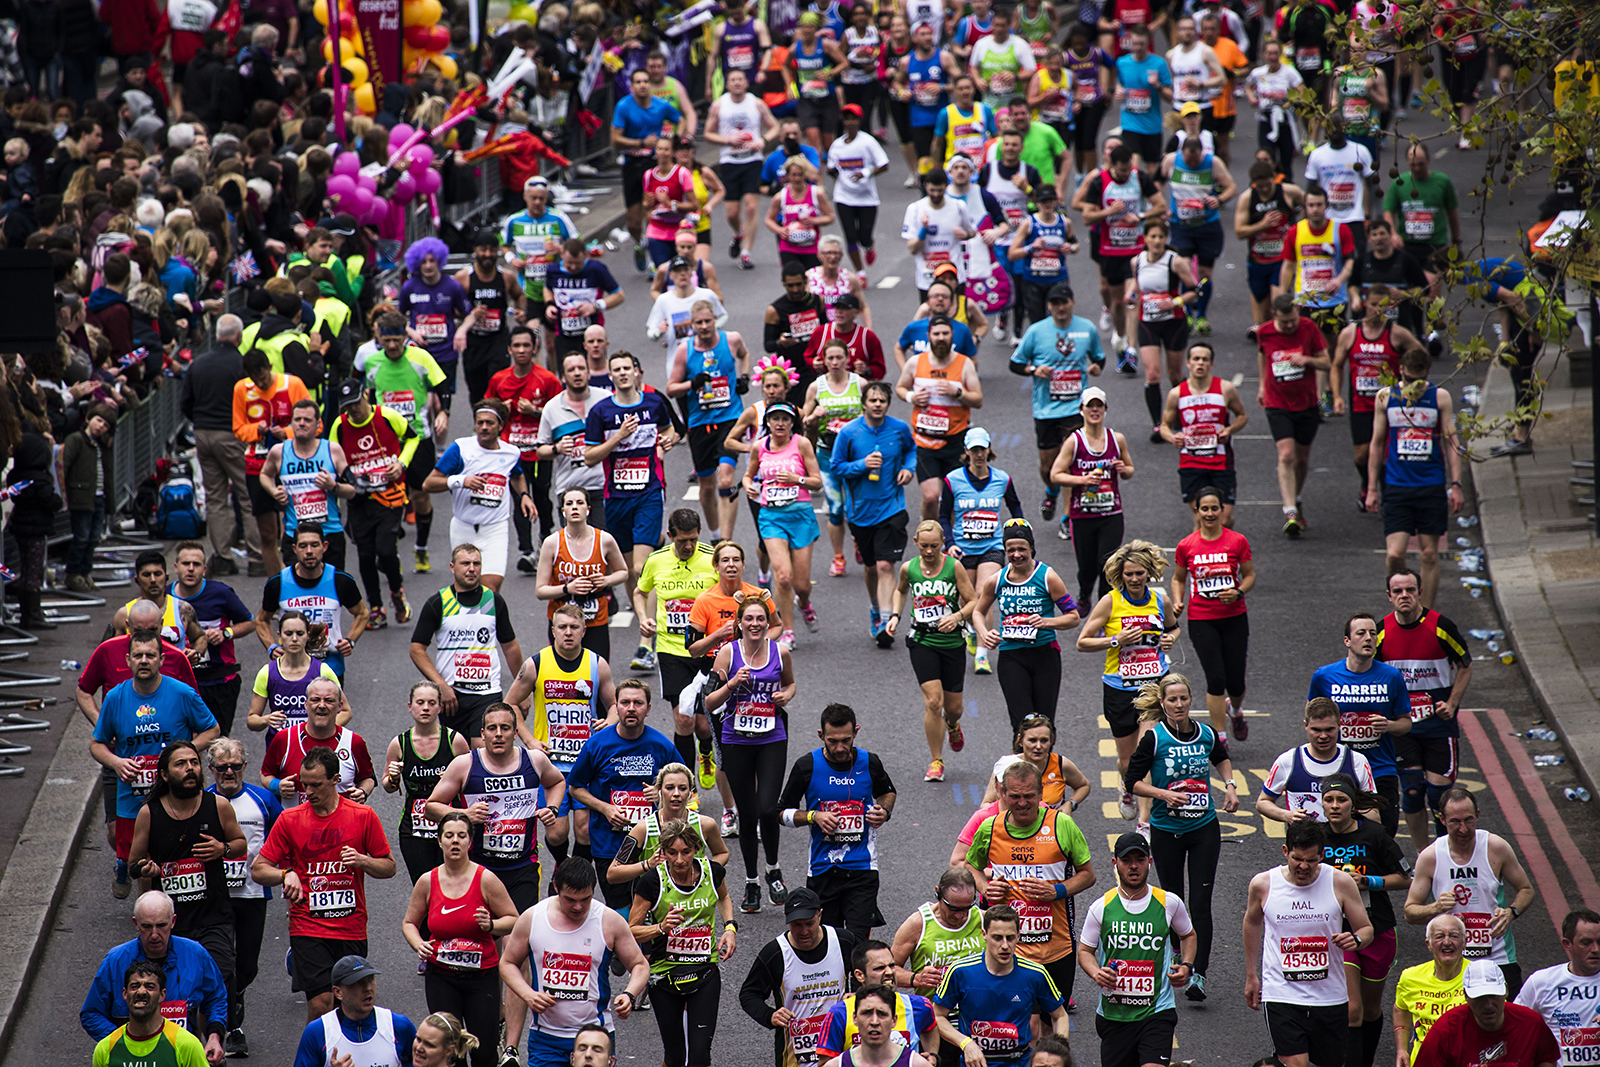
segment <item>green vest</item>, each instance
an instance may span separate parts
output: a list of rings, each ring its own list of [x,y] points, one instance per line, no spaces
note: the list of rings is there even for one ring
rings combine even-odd
[[[193,1067],[197,1063],[205,1063],[203,1050],[198,1040],[176,1023],[168,1020],[161,1031],[149,1039],[134,1041],[128,1037],[126,1025],[118,1028],[97,1044],[92,1061],[95,1067]]]
[[[914,974],[927,966],[946,967],[959,960],[984,950],[984,940],[982,921],[982,908],[975,906],[969,911],[965,924],[957,930],[949,930],[935,917],[933,903],[925,903],[918,909],[924,926],[909,958],[909,968]]]
[[[1167,975],[1169,963],[1169,929],[1166,913],[1166,893],[1152,886],[1144,911],[1135,914],[1127,909],[1118,890],[1112,888],[1103,899],[1103,912],[1097,960],[1102,967],[1112,960],[1117,961],[1118,987],[1108,992],[1101,986],[1098,1014],[1110,1021],[1124,1022],[1139,1021],[1173,1006],[1173,998]]]
[[[666,943],[664,950],[651,963],[652,974],[667,975],[680,968],[701,967],[716,960],[718,893],[713,881],[710,863],[702,857],[697,860],[699,876],[694,887],[686,891],[675,885],[664,865],[658,869],[661,890],[656,903],[650,913],[652,921],[659,923],[675,905],[682,908],[682,921],[664,936]]]
[[[426,413],[429,385],[413,361],[413,353],[426,358],[425,366],[432,358],[409,344],[399,360],[392,360],[381,350],[366,358],[365,377],[367,386],[375,392],[379,403],[406,418],[419,438],[427,437],[432,432],[427,426]]]
[[[937,629],[937,620],[945,615],[960,612],[961,603],[955,579],[956,559],[946,554],[943,569],[936,575],[930,578],[923,572],[920,555],[909,562],[910,603],[906,606],[911,628],[908,634],[909,640],[931,647],[955,647],[964,645],[965,637],[960,627],[948,633]]]

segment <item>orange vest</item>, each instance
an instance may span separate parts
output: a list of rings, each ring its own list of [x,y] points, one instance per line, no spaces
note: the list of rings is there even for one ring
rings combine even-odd
[[[592,549],[587,559],[578,559],[572,555],[563,527],[558,532],[558,549],[553,569],[553,578],[561,584],[581,577],[600,578],[607,572],[603,556],[601,531],[594,528]],[[609,625],[609,602],[603,591],[584,597],[559,597],[549,602],[546,616],[552,618],[557,607],[566,603],[573,603],[582,610],[587,627],[605,626]]]
[[[1032,837],[1020,839],[1011,836],[1006,825],[1005,812],[994,815],[988,854],[991,877],[1008,881],[1028,877],[1063,883],[1074,874],[1074,865],[1057,841],[1056,828],[1063,813],[1041,808],[1043,819],[1039,829]],[[1013,897],[1005,902],[1018,912],[1020,919],[1018,952],[1025,958],[1038,963],[1051,963],[1068,955],[1073,949],[1073,923],[1068,900],[1036,901]]]
[[[913,436],[916,444],[924,448],[941,449],[951,442],[960,442],[970,422],[970,410],[955,397],[942,395],[935,398],[936,402],[926,407],[914,409],[913,424]],[[934,368],[931,363],[931,351],[924,351],[918,357],[912,391],[930,381],[953,381],[960,384],[968,358],[965,354],[953,351],[951,363],[945,368]]]

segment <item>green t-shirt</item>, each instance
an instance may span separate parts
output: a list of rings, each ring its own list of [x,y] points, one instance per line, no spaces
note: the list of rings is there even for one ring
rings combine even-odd
[[[1447,212],[1458,207],[1457,195],[1451,180],[1444,174],[1433,172],[1420,182],[1410,173],[1401,174],[1388,188],[1383,203],[1384,210],[1393,214],[1402,240],[1409,244],[1431,244],[1439,248],[1450,244],[1450,230]]]
[[[649,555],[638,579],[638,590],[645,595],[654,590],[657,596],[656,622],[657,626],[656,648],[659,653],[687,658],[686,637],[691,627],[690,617],[695,599],[703,592],[717,584],[718,576],[712,564],[712,550],[710,545],[700,541],[689,560],[679,560],[670,542]]]
[[[1025,137],[1021,157],[1022,161],[1031,165],[1038,171],[1042,181],[1054,186],[1057,175],[1056,160],[1066,153],[1066,146],[1059,134],[1051,127],[1042,122],[1032,122]]]
[[[104,1038],[96,1045],[92,1058],[93,1067],[132,1067],[137,1064],[141,1067],[208,1067],[204,1047],[197,1038],[175,1022],[168,1020],[160,1032],[145,1040],[136,1040],[129,1037],[125,1026],[120,1027]]]
[[[946,615],[958,613],[961,608],[961,600],[955,578],[956,559],[947,555],[942,570],[930,577],[924,572],[920,555],[907,563],[910,597],[903,609],[902,627],[909,622],[908,640],[925,646],[954,648],[965,644],[965,637],[960,627],[946,633],[937,627],[938,620]]]
[[[368,387],[376,392],[379,403],[407,419],[419,438],[429,436],[431,431],[427,425],[426,414],[427,393],[445,381],[445,374],[429,352],[408,344],[401,360],[392,360],[381,350],[366,356],[364,365],[359,369]]]

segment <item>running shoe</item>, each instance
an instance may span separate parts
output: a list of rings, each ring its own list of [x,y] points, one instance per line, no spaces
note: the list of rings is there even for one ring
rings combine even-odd
[[[737,259],[742,251],[742,238],[740,234],[733,234],[730,239],[730,243],[728,251],[728,255],[730,259]]]
[[[720,828],[723,838],[733,838],[739,835],[739,821],[737,811],[733,809],[725,809],[721,817]]]
[[[535,552],[529,551],[520,554],[517,564],[517,568],[520,573],[528,574],[532,574],[536,573],[537,565],[537,558]]]
[[[1249,725],[1243,710],[1235,709],[1230,700],[1226,700],[1226,710],[1230,723],[1232,736],[1234,740],[1242,742],[1247,740],[1249,733]]]
[[[808,632],[815,633],[819,632],[820,628],[816,609],[812,603],[803,604],[801,610],[803,620]]]
[[[646,272],[647,266],[646,249],[640,245],[636,245],[634,251],[634,261],[636,270],[642,273]]]
[[[780,868],[772,867],[766,873],[765,878],[768,890],[768,898],[773,905],[780,906],[786,903],[789,891]]]
[[[1063,516],[1057,526],[1057,535],[1059,539],[1066,541],[1071,540],[1070,523],[1068,516]]]
[[[1304,508],[1303,501],[1297,500],[1295,506],[1299,519],[1302,531],[1309,531],[1309,523]]]
[[[224,1053],[226,1058],[248,1058],[249,1054],[248,1041],[242,1029],[236,1028],[228,1032],[224,1040]]]
[[[1137,351],[1131,346],[1125,346],[1121,351],[1118,361],[1118,372],[1130,377],[1136,374],[1138,370]]]
[[[880,608],[876,606],[872,606],[869,610],[869,630],[872,637],[876,638],[883,627],[882,618]]]
[[[1530,439],[1519,440],[1509,439],[1505,442],[1490,449],[1489,456],[1493,458],[1511,457],[1532,454],[1534,450]]]
[[[398,625],[403,625],[411,620],[411,608],[402,590],[391,592],[390,600],[394,616],[394,622]]]
[[[519,1054],[518,1049],[512,1045],[506,1045],[502,1052],[499,1061],[499,1067],[520,1067]]]
[[[1162,435],[1160,426],[1153,426],[1150,437],[1150,443],[1162,443],[1164,439]]]
[[[382,630],[387,628],[387,614],[385,609],[379,605],[370,609],[366,629],[371,630]]]
[[[1135,832],[1144,838],[1149,843],[1151,836],[1151,823],[1144,821],[1137,821]]]
[[[740,267],[745,270],[754,270],[755,266],[752,255],[747,251],[742,251],[739,257]]]
[[[427,573],[431,572],[431,563],[429,557],[428,550],[423,548],[414,549],[414,573]]]
[[[865,264],[869,267],[875,265],[877,258],[877,254],[875,246],[869,246],[865,251]]]
[[[1009,339],[1008,331],[1004,323],[996,323],[992,336],[997,343],[1006,343]]]
[[[913,189],[917,187],[917,176],[914,174],[910,174],[902,181],[902,187],[908,189]]]
[[[856,564],[865,566],[864,560],[858,543],[854,543],[854,553]]]
[[[1113,326],[1110,309],[1102,306],[1098,321],[1098,329],[1103,332],[1110,332]]]
[[[844,576],[846,572],[846,562],[843,554],[836,554],[834,557],[829,569],[829,576],[833,577]]]
[[[1019,347],[1023,339],[1022,335],[1018,334],[1014,330],[1010,337],[1009,346],[1014,349]]]
[[[1204,987],[1204,975],[1197,973],[1192,973],[1185,990],[1185,998],[1193,1002],[1199,1003],[1206,1001],[1206,993]]]
[[[978,649],[976,631],[969,622],[964,628],[966,648],[968,655],[974,655]]]
[[[781,634],[778,643],[781,647],[792,652],[796,642],[795,635],[793,630],[784,630]]]
[[[766,569],[762,569],[758,562],[758,584],[765,588],[769,588],[772,582],[772,574],[770,570]]]
[[[761,907],[761,892],[759,883],[751,881],[746,883],[745,890],[741,906],[741,911],[750,914],[760,913]]]
[[[1285,513],[1285,520],[1282,531],[1291,539],[1298,539],[1305,528],[1304,524],[1297,509],[1291,509]]]
[[[992,673],[992,667],[990,662],[989,649],[980,645],[974,653],[974,673],[978,675],[987,675]]]
[[[857,279],[863,288],[867,288],[869,284],[867,273],[864,270],[856,272]]]
[[[630,669],[636,672],[648,672],[656,669],[656,656],[654,650],[645,645],[639,645],[630,663]]]
[[[716,788],[716,765],[714,749],[702,749],[699,754],[699,783],[701,788],[709,790]]]
[[[1469,151],[1472,147],[1471,143],[1466,137],[1461,137],[1458,141],[1456,146],[1458,151]]]
[[[945,767],[944,762],[941,758],[933,758],[929,764],[924,776],[924,782],[939,782],[944,780]]]
[[[1198,335],[1204,337],[1210,336],[1212,332],[1212,327],[1207,317],[1201,314],[1193,319],[1195,331]]]
[[[959,723],[953,724],[947,723],[947,742],[952,752],[961,752],[964,748],[965,742],[963,729]]]
[[[1055,492],[1046,491],[1040,506],[1043,519],[1048,521],[1054,518],[1059,498],[1059,491]]]
[[[1125,820],[1134,820],[1137,816],[1137,804],[1132,792],[1124,791],[1120,794],[1118,809],[1120,817]]]
[[[1334,408],[1333,395],[1330,389],[1322,392],[1319,398],[1319,408],[1322,419],[1329,419],[1334,417]]]
[[[890,634],[886,627],[878,630],[875,636],[878,646],[883,649],[888,649],[892,647],[894,643],[894,635]]]
[[[647,1012],[651,1010],[649,991],[648,987],[639,996],[633,1010],[639,1012]]]

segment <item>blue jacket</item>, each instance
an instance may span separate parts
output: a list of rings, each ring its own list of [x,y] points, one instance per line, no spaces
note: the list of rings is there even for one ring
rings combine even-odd
[[[867,526],[876,525],[905,510],[904,488],[896,483],[896,475],[901,469],[914,473],[916,462],[916,448],[908,423],[888,415],[878,427],[871,427],[862,416],[848,422],[838,433],[831,455],[831,469],[834,475],[843,479],[847,486],[846,518],[852,525]],[[883,461],[877,482],[869,478],[865,458],[875,451],[881,453]]]
[[[321,1067],[327,1062],[326,1033],[322,1019],[318,1018],[306,1025],[296,1051],[294,1067]],[[397,1011],[392,1011],[392,1016],[397,1057],[402,1065],[411,1065],[416,1028],[409,1018]],[[377,1024],[376,1013],[358,1021],[347,1019],[341,1011],[337,1016],[341,1031],[354,1044],[375,1038]]]
[[[228,1001],[223,977],[215,962],[199,942],[173,935],[163,963],[167,981],[166,1000],[188,1002],[190,1032],[203,1039],[209,1033],[223,1034],[228,1016]],[[102,960],[80,1011],[80,1024],[92,1039],[98,1042],[128,1019],[127,1007],[122,995],[125,973],[132,964],[145,958],[140,942],[135,939],[112,948]]]

